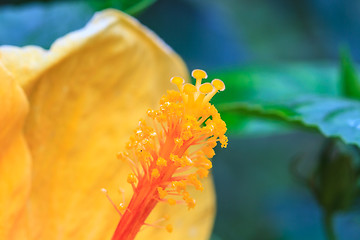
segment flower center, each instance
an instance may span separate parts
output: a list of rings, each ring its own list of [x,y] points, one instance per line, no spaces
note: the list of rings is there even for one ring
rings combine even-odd
[[[216,79],[209,83],[201,83],[207,76],[206,72],[201,70],[194,70],[191,75],[197,80],[195,85],[187,83],[180,77],[172,77],[171,82],[178,86],[179,91],[170,91],[160,99],[160,110],[148,110],[149,122],[141,120],[126,146],[126,152],[118,154],[118,158],[127,162],[131,166],[132,171],[127,178],[128,183],[132,185],[134,193],[129,205],[124,209],[118,209],[121,218],[112,239],[134,239],[137,233],[143,225],[146,225],[145,220],[158,202],[165,202],[171,205],[184,204],[190,209],[195,207],[197,201],[191,197],[187,189],[189,185],[202,192],[203,187],[199,178],[207,177],[209,169],[213,166],[209,159],[216,155],[213,149],[219,141],[222,147],[227,147],[226,126],[215,107],[208,102],[219,91],[223,91],[226,85],[220,80]],[[170,232],[174,229],[170,223],[164,228]]]

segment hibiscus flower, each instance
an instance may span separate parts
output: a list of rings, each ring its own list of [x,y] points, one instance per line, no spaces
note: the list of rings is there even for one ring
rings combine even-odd
[[[69,34],[59,39],[47,50],[34,46],[22,47],[2,46],[0,50],[0,239],[42,240],[57,239],[97,240],[111,239],[120,217],[100,190],[105,187],[114,202],[122,202],[122,194],[118,192],[119,187],[123,188],[125,195],[125,202],[129,202],[133,191],[127,180],[130,170],[129,166],[116,158],[116,153],[123,150],[126,142],[138,123],[138,120],[146,115],[146,110],[157,105],[160,98],[167,90],[173,88],[168,80],[173,76],[189,76],[186,67],[177,54],[153,33],[133,18],[116,10],[107,10],[96,14],[84,28]],[[169,233],[163,229],[147,226],[139,233],[136,239],[209,239],[211,232],[215,211],[215,196],[211,177],[203,181],[204,191],[195,191],[190,193],[197,201],[197,206],[189,212],[180,205],[158,204],[148,219],[149,223],[161,218],[166,214],[170,216],[174,232]]]

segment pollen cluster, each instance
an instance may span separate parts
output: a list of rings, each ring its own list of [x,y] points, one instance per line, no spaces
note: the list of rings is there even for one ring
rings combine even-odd
[[[159,202],[165,202],[170,205],[183,204],[187,205],[188,209],[195,208],[196,200],[191,197],[188,191],[189,186],[201,191],[203,187],[200,179],[208,176],[209,171],[212,167],[212,163],[209,159],[216,155],[213,149],[219,142],[222,148],[227,146],[228,138],[224,135],[227,129],[226,125],[215,107],[208,102],[219,91],[223,91],[226,85],[218,78],[209,83],[202,83],[203,79],[207,78],[206,72],[201,70],[193,70],[192,75],[196,80],[196,84],[185,83],[184,79],[175,76],[170,81],[177,86],[179,91],[170,91],[160,99],[160,106],[158,110],[147,110],[148,121],[140,120],[138,125],[126,147],[126,152],[118,154],[118,158],[129,163],[132,169],[127,178],[128,183],[133,186],[134,194],[132,199],[128,206],[129,211],[125,211],[122,220],[128,214],[136,212],[136,207],[152,208]]]

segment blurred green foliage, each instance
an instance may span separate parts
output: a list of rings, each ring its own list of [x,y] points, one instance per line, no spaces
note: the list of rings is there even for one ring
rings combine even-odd
[[[303,127],[318,130],[327,137],[338,137],[346,143],[360,145],[360,124],[360,102],[350,99],[346,97],[356,97],[356,91],[360,83],[356,75],[354,66],[349,57],[343,57],[341,70],[337,70],[336,66],[324,68],[316,65],[308,66],[296,66],[292,65],[290,68],[285,65],[277,68],[281,70],[271,72],[268,67],[260,67],[251,71],[245,69],[241,69],[228,73],[218,74],[227,84],[229,90],[226,95],[221,95],[216,98],[216,103],[222,113],[231,112],[250,115],[283,121]],[[235,114],[233,114],[230,127],[233,125],[243,125],[241,117],[239,117],[239,124],[234,119]],[[342,88],[349,89],[344,91]],[[335,72],[341,72],[341,78],[339,73]]]
[[[223,115],[230,130],[238,133],[248,131],[249,126],[253,129],[252,134],[264,130],[258,126],[255,130],[250,124],[255,120],[244,117],[251,115],[257,115],[269,118],[273,118],[277,120],[287,116],[292,116],[296,115],[295,111],[285,104],[290,104],[287,99],[292,99],[296,96],[302,96],[308,94],[318,94],[331,96],[335,96],[340,94],[338,87],[339,83],[338,78],[338,70],[334,65],[324,64],[279,64],[251,66],[243,67],[235,70],[211,73],[210,77],[215,76],[226,81],[226,94],[219,94],[214,97],[214,103]],[[262,107],[271,108],[275,108],[268,112],[260,110]],[[236,108],[242,108],[241,112]]]
[[[97,10],[100,10],[108,8],[113,8],[121,10],[131,15],[134,15],[139,13],[148,7],[156,1],[157,0],[105,0],[101,1],[97,0],[89,0],[89,5],[93,7]]]
[[[356,67],[351,58],[350,54],[347,49],[342,49],[341,54],[341,74],[340,78],[342,94],[343,95],[349,98],[358,99],[360,99],[360,84],[359,77],[357,73]]]

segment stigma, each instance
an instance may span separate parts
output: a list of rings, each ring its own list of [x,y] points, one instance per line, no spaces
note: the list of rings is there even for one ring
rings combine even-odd
[[[219,91],[225,91],[225,85],[222,81],[218,79],[214,79],[211,83],[202,83],[202,79],[207,79],[207,74],[204,70],[196,69],[192,71],[192,76],[196,81],[195,85],[189,83],[185,83],[184,79],[180,77],[172,77],[171,82],[177,86],[182,98],[184,102],[185,107],[188,112],[196,110],[202,107],[211,100],[214,95]]]

